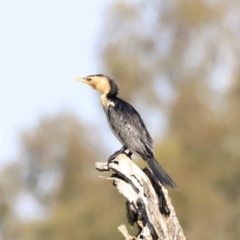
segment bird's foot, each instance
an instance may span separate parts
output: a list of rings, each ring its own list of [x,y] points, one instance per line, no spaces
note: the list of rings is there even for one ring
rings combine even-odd
[[[119,155],[122,153],[124,153],[127,148],[126,146],[123,146],[120,150],[115,152],[115,153],[110,156],[107,162],[107,166],[109,169],[109,164]]]
[[[125,154],[132,160],[131,156],[132,156],[133,153],[130,151],[129,152]]]

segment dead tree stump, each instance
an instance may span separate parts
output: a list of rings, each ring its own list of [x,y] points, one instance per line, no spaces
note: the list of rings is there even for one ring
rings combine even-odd
[[[114,162],[110,164],[110,168],[114,173],[110,178],[104,177],[103,178],[112,180],[118,191],[120,193],[128,199],[126,204],[128,221],[131,226],[136,223],[139,229],[137,236],[130,236],[125,226],[123,225],[119,226],[118,229],[124,236],[126,240],[142,239],[149,240],[182,240],[186,239],[178,220],[170,199],[168,196],[168,191],[155,179],[150,170],[146,168],[142,171],[137,165],[124,154],[121,154],[116,158]],[[98,162],[96,165],[96,169],[100,171],[110,171],[107,167],[107,163],[103,162]]]

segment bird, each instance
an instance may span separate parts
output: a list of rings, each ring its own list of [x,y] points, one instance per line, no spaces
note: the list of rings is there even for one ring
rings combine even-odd
[[[73,79],[75,80],[84,83],[101,92],[100,100],[104,111],[106,115],[109,126],[113,133],[120,142],[122,144],[122,148],[109,157],[108,162],[108,166],[119,154],[124,153],[127,149],[129,152],[127,155],[131,158],[133,153],[139,156],[148,163],[149,166],[153,173],[153,174],[162,185],[167,186],[174,188],[178,188],[174,182],[161,166],[154,156],[153,149],[153,141],[140,115],[134,108],[134,107],[127,102],[118,97],[119,89],[115,81],[111,78],[102,74],[98,74],[96,75],[89,75],[85,77],[77,77]]]

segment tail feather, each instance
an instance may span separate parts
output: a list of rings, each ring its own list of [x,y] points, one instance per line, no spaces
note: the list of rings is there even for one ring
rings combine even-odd
[[[156,159],[152,158],[151,158],[147,160],[148,164],[150,167],[154,175],[155,175],[162,185],[165,185],[173,188],[177,188],[176,184],[174,182],[170,177],[160,165]]]

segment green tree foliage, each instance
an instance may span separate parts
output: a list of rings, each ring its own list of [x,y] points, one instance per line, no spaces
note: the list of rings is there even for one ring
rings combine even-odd
[[[171,193],[177,212],[188,239],[238,239],[240,235],[240,228],[239,187],[240,183],[239,152],[239,92],[239,64],[235,64],[238,60],[240,45],[239,29],[235,26],[240,26],[240,18],[238,13],[240,6],[237,1],[191,1],[185,0],[173,1],[124,2],[120,1],[111,8],[112,19],[106,29],[102,55],[105,60],[108,72],[120,79],[121,85],[129,90],[122,96],[135,102],[144,95],[144,102],[154,109],[152,117],[161,105],[168,119],[168,126],[165,136],[156,146],[156,156],[179,185],[179,190]]]
[[[101,143],[98,131],[93,127],[80,124],[74,115],[67,113],[63,113],[56,116],[43,118],[35,128],[24,132],[21,139],[22,147],[22,153],[20,159],[20,164],[17,168],[20,172],[20,187],[16,187],[16,192],[11,184],[4,184],[4,188],[10,187],[9,191],[17,197],[17,192],[23,191],[32,195],[36,200],[44,208],[44,217],[36,221],[28,222],[14,221],[12,216],[10,220],[12,226],[8,225],[5,232],[4,239],[22,239],[26,240],[35,239],[56,239],[60,240],[71,239],[120,239],[121,235],[115,229],[121,222],[126,220],[125,216],[125,212],[121,210],[124,205],[124,199],[119,196],[110,185],[108,186],[105,181],[98,178],[98,174],[94,169],[94,162],[103,160],[104,147]],[[7,207],[5,202],[0,201],[0,210],[5,214]],[[5,221],[6,219],[5,215],[1,215]],[[92,138],[90,133],[94,133]],[[13,173],[13,169],[8,171]],[[9,196],[5,193],[5,197]]]
[[[18,216],[15,211],[15,204],[19,193],[22,191],[24,184],[21,177],[21,166],[17,163],[13,163],[11,164],[10,164],[1,171],[0,176],[0,238],[3,239],[14,239],[15,234],[14,230],[16,225],[20,222]]]

